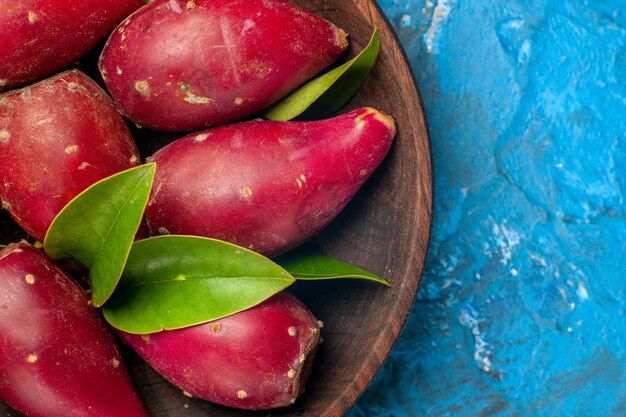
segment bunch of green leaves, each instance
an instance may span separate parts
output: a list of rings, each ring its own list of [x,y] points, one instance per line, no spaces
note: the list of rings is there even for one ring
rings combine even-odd
[[[135,241],[150,193],[155,171],[155,164],[148,164],[116,174],[93,185],[71,201],[55,218],[44,241],[44,249],[52,259],[74,258],[89,268],[92,302],[95,307],[103,307],[104,316],[112,326],[128,332],[138,334],[154,333],[166,329],[178,329],[218,319],[251,308],[283,290],[298,280],[350,278],[370,280],[389,285],[388,281],[359,268],[315,252],[299,251],[273,261],[255,252],[223,241],[201,237],[168,235]]]

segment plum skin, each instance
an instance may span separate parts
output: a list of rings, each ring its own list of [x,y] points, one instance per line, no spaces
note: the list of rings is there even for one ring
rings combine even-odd
[[[59,268],[40,251],[25,243],[10,245],[0,252],[0,398],[23,415],[35,417],[147,417],[145,410],[133,388],[112,335],[95,309],[91,307],[87,294]]]
[[[348,203],[382,161],[389,150],[396,132],[393,118],[371,108],[363,108],[326,120],[311,122],[280,122],[259,120],[215,128],[189,135],[161,149],[148,160],[157,164],[154,186],[146,210],[146,219],[152,234],[175,234],[203,236],[228,241],[269,256],[276,256],[298,245],[318,233],[332,221]]]

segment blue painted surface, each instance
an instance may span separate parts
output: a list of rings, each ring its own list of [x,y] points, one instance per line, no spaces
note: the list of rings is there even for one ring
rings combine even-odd
[[[351,413],[349,417],[460,416],[626,416],[626,124],[626,0],[383,0],[379,1],[394,24],[414,66],[430,124],[436,173],[436,202],[434,234],[421,292],[404,334],[377,380]]]

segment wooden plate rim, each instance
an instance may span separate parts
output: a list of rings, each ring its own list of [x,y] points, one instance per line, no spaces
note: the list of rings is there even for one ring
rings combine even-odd
[[[372,349],[372,353],[359,370],[354,381],[345,388],[321,417],[341,417],[348,412],[365,392],[382,366],[397,342],[411,312],[419,289],[426,259],[429,251],[433,225],[432,216],[434,208],[434,167],[430,134],[427,120],[422,99],[412,66],[396,32],[380,6],[375,0],[368,0],[368,4],[374,7],[379,19],[385,26],[386,31],[390,33],[401,56],[403,62],[409,72],[411,85],[414,89],[420,116],[420,123],[424,129],[425,144],[428,151],[428,176],[425,180],[429,191],[428,224],[420,224],[419,207],[412,213],[415,227],[424,227],[426,235],[426,247],[422,260],[417,252],[417,243],[418,233],[413,233],[411,241],[411,254],[415,262],[408,262],[403,281],[402,287],[411,291],[407,296],[400,296],[391,310],[397,313],[394,317],[398,318],[399,326],[389,326],[386,332],[381,333]]]

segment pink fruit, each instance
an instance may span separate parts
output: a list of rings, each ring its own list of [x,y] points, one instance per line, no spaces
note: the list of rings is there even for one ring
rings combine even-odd
[[[371,108],[362,108],[332,119],[316,122],[293,122],[255,121],[212,129],[185,137],[160,150],[151,158],[157,165],[156,177],[145,215],[152,234],[179,234],[205,236],[228,241],[270,256],[276,255],[296,246],[317,233],[337,216],[383,159],[389,149],[395,134],[395,126],[391,118]]]
[[[68,71],[21,90],[11,91],[0,96],[0,160],[2,164],[0,171],[0,197],[2,205],[27,232],[40,241],[44,239],[49,226],[56,215],[71,199],[97,181],[118,172],[140,164],[139,154],[127,127],[108,96],[90,78],[78,71]]]
[[[0,76],[0,91],[20,85],[61,69],[73,63],[91,49],[111,31],[116,25],[132,12],[144,4],[146,0],[109,0],[87,1],[65,0],[0,0]]]
[[[139,125],[159,130],[176,131],[192,130],[239,120],[268,106],[286,95],[296,87],[335,61],[348,45],[345,32],[332,24],[283,0],[156,0],[131,16],[115,30],[104,49],[100,62],[100,69],[109,90],[125,115]]]
[[[292,405],[302,391],[311,369],[313,358],[320,339],[320,325],[310,311],[294,297],[286,293],[282,293],[251,309],[217,321],[189,328],[139,336],[118,331],[121,338],[162,375],[190,395],[216,403],[241,409],[267,409]]]
[[[23,415],[33,417],[148,417],[122,364],[120,353],[112,337],[96,312],[89,304],[89,300],[84,291],[58,268],[41,252],[26,244],[12,244],[0,252],[0,398]]]

